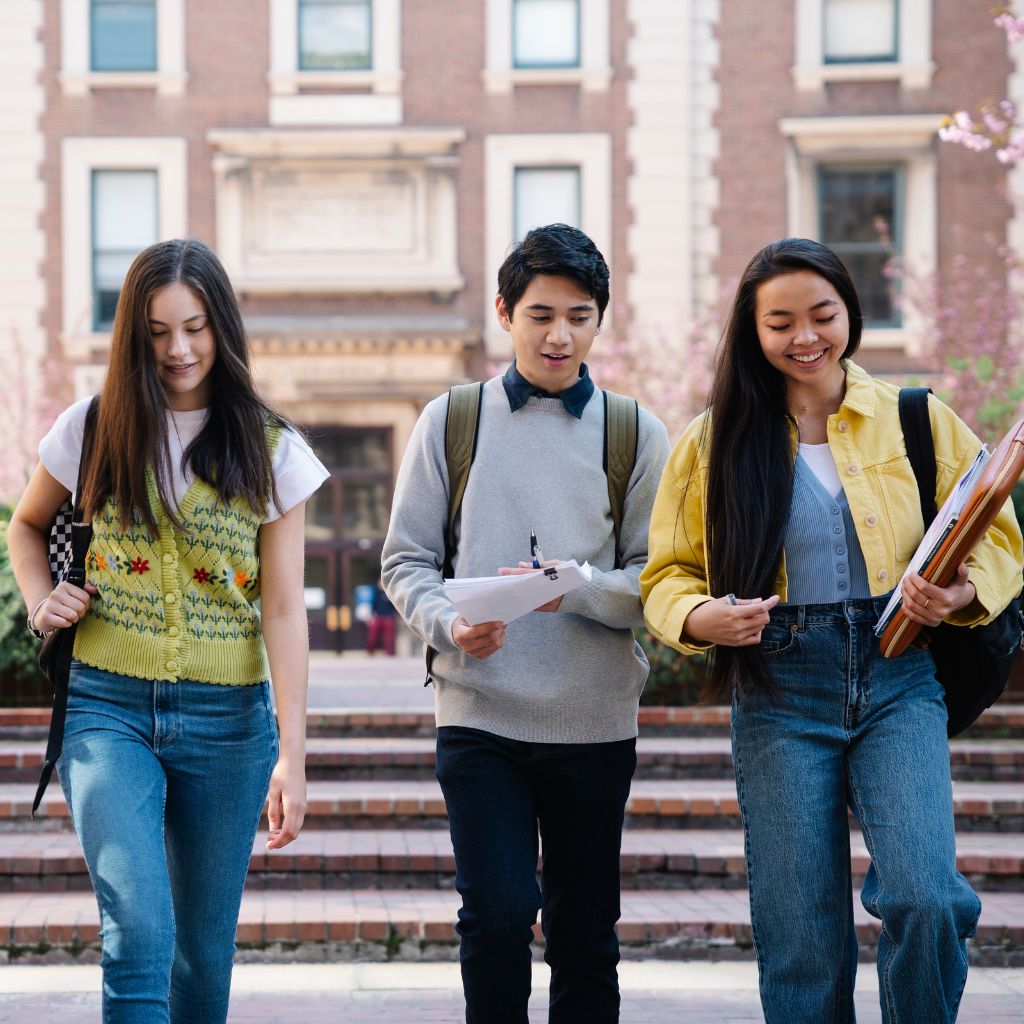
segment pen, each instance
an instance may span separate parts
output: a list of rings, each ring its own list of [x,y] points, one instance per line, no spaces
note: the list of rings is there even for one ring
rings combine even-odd
[[[725,596],[729,604],[734,606],[738,604],[735,594],[730,592]]]
[[[530,548],[533,568],[540,569],[543,561],[543,555],[539,547],[535,532],[531,529],[530,540]]]

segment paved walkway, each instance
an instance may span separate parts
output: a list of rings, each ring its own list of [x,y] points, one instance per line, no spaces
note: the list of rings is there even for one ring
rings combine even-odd
[[[464,1018],[457,964],[343,964],[335,965],[240,965],[235,971],[230,1024],[377,1024],[385,1020],[407,1024],[456,1024]],[[736,1024],[762,1020],[757,998],[756,970],[752,964],[714,964],[635,962],[621,965],[622,1024]],[[100,1024],[99,971],[95,967],[8,967],[0,969],[0,1024]],[[959,1024],[1018,1024],[1024,1015],[1024,970],[973,969],[959,1016]],[[856,1007],[860,1024],[879,1024],[876,980],[871,965],[861,964]],[[544,964],[535,964],[531,1024],[545,1023],[547,972]]]
[[[433,711],[433,689],[424,685],[425,665],[422,657],[406,657],[368,656],[358,651],[339,655],[320,652],[312,652],[310,662],[309,707],[385,708],[392,711],[421,710]]]

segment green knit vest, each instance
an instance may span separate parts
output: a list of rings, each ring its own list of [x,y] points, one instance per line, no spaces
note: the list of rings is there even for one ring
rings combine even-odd
[[[149,498],[157,518],[158,536],[152,539],[138,515],[127,531],[121,526],[114,500],[110,498],[93,521],[93,534],[87,560],[87,578],[99,589],[76,633],[73,657],[98,669],[150,680],[189,680],[217,684],[253,684],[268,678],[268,668],[258,609],[252,604],[259,596],[258,532],[264,517],[253,511],[243,499],[221,502],[212,486],[196,478],[181,499],[178,513],[184,529],[175,529],[161,502],[152,471],[148,475]],[[267,425],[268,437],[273,452],[282,433],[277,425]]]

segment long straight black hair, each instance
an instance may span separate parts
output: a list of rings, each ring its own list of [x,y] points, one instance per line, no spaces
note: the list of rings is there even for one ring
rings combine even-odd
[[[786,379],[764,356],[757,334],[755,316],[757,292],[762,283],[781,275],[806,270],[821,276],[833,286],[846,306],[851,330],[842,358],[850,358],[859,346],[862,329],[861,306],[850,275],[836,254],[817,242],[801,238],[786,238],[769,243],[752,258],[740,280],[719,348],[709,401],[710,415],[705,425],[709,433],[709,465],[705,511],[708,582],[711,594],[771,597],[780,565],[793,488],[794,458],[791,431],[795,425],[787,407]],[[717,645],[712,656],[706,694],[709,699],[724,696],[734,685],[741,692],[775,692],[770,670],[759,645],[739,647]]]
[[[256,512],[262,512],[276,495],[272,475],[272,458],[265,427],[269,421],[286,427],[288,421],[269,408],[257,393],[252,378],[248,341],[234,292],[221,262],[207,245],[194,237],[160,242],[139,253],[128,270],[115,312],[109,367],[101,394],[92,454],[84,476],[83,503],[87,517],[94,517],[108,498],[115,498],[122,527],[138,514],[152,535],[157,533],[156,517],[149,500],[146,479],[147,469],[153,469],[160,498],[169,517],[180,526],[171,496],[172,467],[169,447],[166,394],[159,377],[152,348],[149,307],[155,292],[173,283],[184,283],[202,303],[216,344],[215,359],[210,371],[212,402],[204,426],[183,454],[182,460],[198,478],[213,486],[223,501],[241,498]]]

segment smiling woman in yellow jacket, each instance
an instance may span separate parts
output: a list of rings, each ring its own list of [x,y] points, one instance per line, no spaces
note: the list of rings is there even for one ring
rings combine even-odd
[[[756,254],[741,280],[719,352],[709,410],[690,425],[667,463],[652,515],[648,563],[640,580],[647,624],[660,640],[685,653],[712,649],[709,695],[733,695],[733,756],[744,831],[754,944],[759,960],[762,1004],[768,1024],[808,1024],[853,1019],[853,991],[858,949],[852,913],[848,811],[859,820],[872,860],[861,898],[867,910],[882,921],[878,961],[883,1021],[954,1021],[967,973],[965,941],[976,925],[980,903],[956,868],[945,707],[930,652],[916,646],[892,661],[881,656],[873,627],[924,533],[917,487],[900,427],[897,388],[873,378],[849,360],[860,342],[860,302],[845,267],[829,249],[804,239],[782,239]],[[907,616],[922,624],[977,625],[997,615],[1021,588],[1022,538],[1009,503],[946,589],[912,575],[902,586]],[[979,449],[980,441],[948,407],[930,397],[939,506]]]

